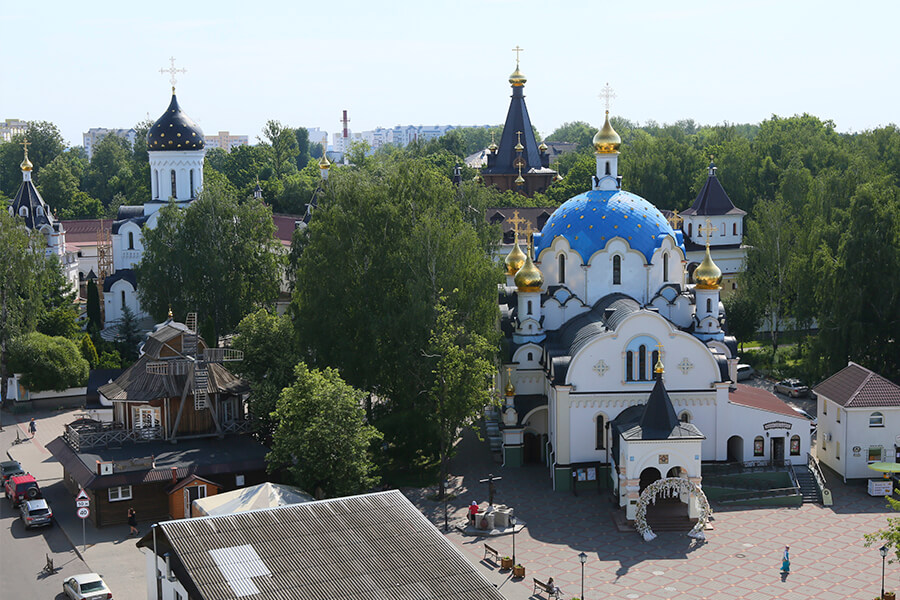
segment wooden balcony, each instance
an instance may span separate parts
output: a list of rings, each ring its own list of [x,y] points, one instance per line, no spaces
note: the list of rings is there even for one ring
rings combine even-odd
[[[88,419],[84,419],[67,424],[63,437],[70,447],[77,452],[96,447],[116,447],[128,443],[137,443],[154,441],[163,439],[161,427],[149,427],[137,429],[125,429],[121,424],[106,422],[100,422]]]

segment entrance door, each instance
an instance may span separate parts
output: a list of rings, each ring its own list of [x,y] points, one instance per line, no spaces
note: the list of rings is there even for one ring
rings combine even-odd
[[[526,464],[533,464],[541,462],[541,456],[540,437],[533,433],[527,431],[524,435],[523,444],[523,462]]]
[[[774,437],[772,440],[771,453],[773,461],[775,465],[780,465],[784,463],[785,455],[785,441],[783,437]]]

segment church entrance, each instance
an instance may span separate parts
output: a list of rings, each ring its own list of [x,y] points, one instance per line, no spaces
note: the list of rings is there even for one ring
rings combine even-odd
[[[535,464],[541,462],[541,436],[538,435],[532,432],[525,432],[523,442],[523,460],[525,464]]]
[[[661,473],[654,467],[645,468],[640,475],[639,493],[642,493],[649,485],[658,480],[661,479]]]
[[[730,437],[727,442],[727,461],[730,462],[743,463],[743,439],[739,436],[735,435]]]
[[[693,523],[688,517],[688,505],[681,500],[680,494],[658,494],[653,498],[653,502],[647,505],[645,518],[650,527],[657,531],[686,531],[691,529]],[[656,468],[650,467],[641,472],[640,483],[640,492],[642,495],[648,487],[662,479],[660,472]],[[679,478],[681,474],[681,467],[672,467],[667,473],[666,478]]]
[[[773,462],[776,466],[784,463],[785,457],[785,441],[783,437],[773,437],[771,440],[771,454]]]

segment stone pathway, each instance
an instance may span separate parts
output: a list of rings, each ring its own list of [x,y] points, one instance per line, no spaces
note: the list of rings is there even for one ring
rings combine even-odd
[[[619,533],[612,518],[613,508],[606,493],[581,490],[576,498],[569,492],[551,492],[546,467],[504,468],[495,462],[486,445],[467,434],[452,467],[457,498],[449,504],[450,522],[465,520],[465,507],[473,500],[485,502],[487,490],[478,480],[491,472],[504,478],[497,485],[496,502],[510,505],[529,525],[516,536],[516,559],[527,568],[524,580],[510,580],[509,573],[482,559],[484,541],[504,554],[512,555],[512,537],[476,538],[450,531],[448,538],[511,600],[532,598],[532,576],[544,581],[552,575],[566,598],[580,595],[581,575],[579,552],[589,555],[584,568],[584,594],[588,599],[602,598],[794,600],[813,598],[820,600],[871,599],[881,592],[881,558],[876,548],[864,548],[863,535],[884,527],[891,512],[883,499],[869,497],[862,482],[844,485],[836,475],[825,473],[836,500],[833,508],[807,504],[800,508],[738,508],[713,505],[715,530],[707,532],[707,541],[699,544],[682,533],[661,532],[655,541],[646,544],[636,533]],[[437,526],[443,527],[443,504],[427,500],[424,490],[406,490],[410,497]],[[783,581],[779,573],[783,546],[791,546],[792,573]],[[887,565],[886,590],[900,589],[900,566]]]

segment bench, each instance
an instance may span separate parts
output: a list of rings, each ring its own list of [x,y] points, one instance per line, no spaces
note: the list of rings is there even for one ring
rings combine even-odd
[[[539,589],[541,593],[546,592],[550,598],[551,597],[559,599],[560,595],[560,591],[557,586],[546,583],[540,581],[535,578],[533,578],[534,587],[533,594],[539,594]]]
[[[484,544],[484,559],[486,560],[490,554],[493,557],[492,560],[495,564],[499,564],[499,553],[497,550],[486,544]]]

